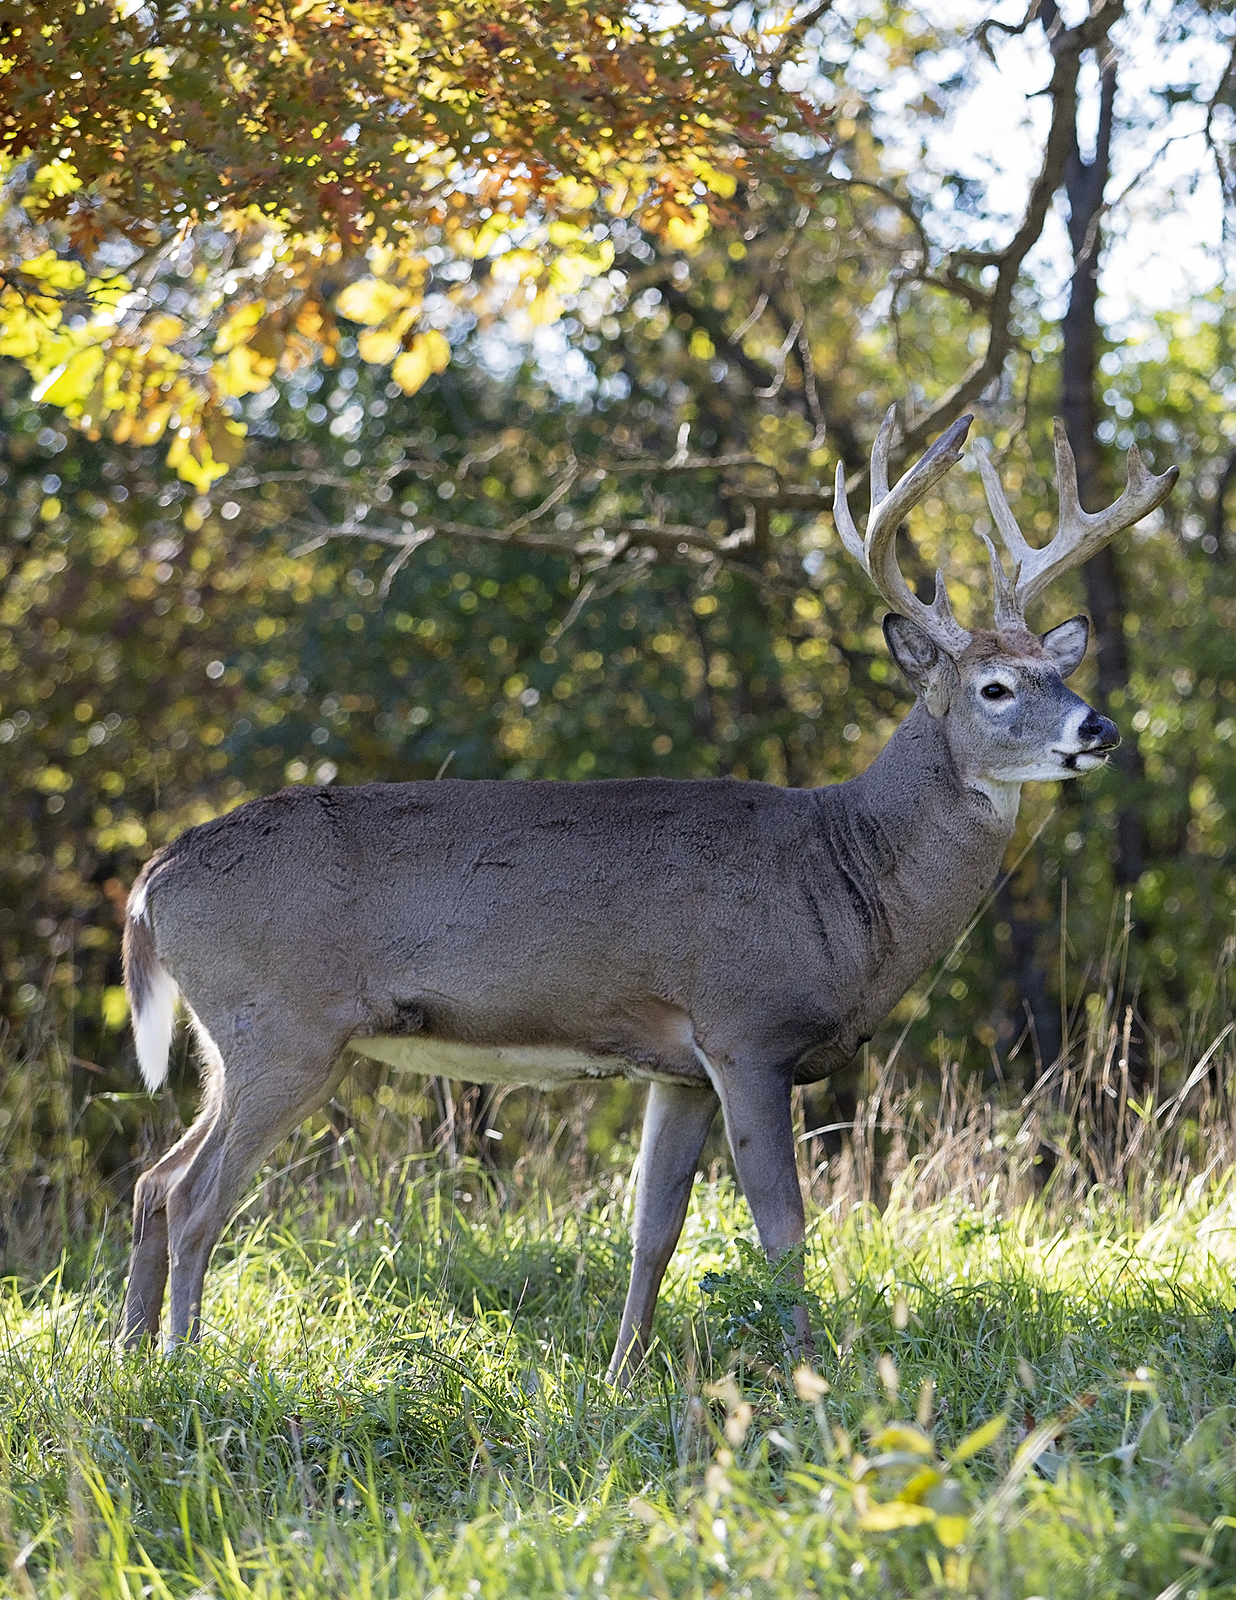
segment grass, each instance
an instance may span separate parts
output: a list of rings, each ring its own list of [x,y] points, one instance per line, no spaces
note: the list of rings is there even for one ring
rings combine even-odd
[[[85,1106],[73,1113],[54,1036],[4,1081],[0,1223],[12,1274],[0,1280],[0,1595],[182,1600],[432,1600],[751,1596],[759,1600],[957,1595],[1017,1600],[1236,1600],[1236,1127],[1232,1028],[1198,1020],[1168,1094],[1153,1045],[1141,1083],[1130,1081],[1130,1019],[1088,999],[1081,984],[1066,1055],[1022,1098],[992,1095],[948,1057],[936,1078],[908,1078],[894,1060],[871,1061],[841,1150],[808,1133],[799,1144],[811,1224],[804,1263],[818,1350],[813,1366],[791,1370],[779,1327],[793,1293],[753,1250],[750,1217],[719,1162],[695,1188],[686,1231],[663,1288],[654,1353],[629,1395],[602,1382],[629,1268],[629,1150],[598,1158],[595,1133],[612,1101],[511,1099],[499,1115],[510,1164],[501,1173],[426,1142],[433,1100],[387,1081],[356,1085],[351,1105],[280,1150],[223,1240],[208,1281],[203,1343],[167,1355],[118,1353],[113,1339],[125,1268],[127,1218],[90,1179]]]
[[[1137,1220],[1128,1198],[1097,1190],[1072,1210],[1042,1198],[1009,1208],[950,1198],[925,1206],[911,1167],[883,1207],[837,1203],[815,1214],[806,1264],[820,1346],[814,1374],[788,1375],[756,1309],[776,1288],[741,1249],[750,1221],[727,1179],[699,1183],[659,1316],[660,1348],[634,1392],[618,1398],[601,1383],[627,1261],[626,1188],[613,1174],[567,1205],[535,1180],[500,1205],[480,1168],[382,1167],[355,1156],[299,1197],[285,1180],[273,1212],[256,1203],[228,1235],[211,1274],[203,1345],[167,1356],[117,1355],[112,1340],[125,1248],[120,1218],[42,1282],[4,1281],[0,1310],[0,1530],[6,1593],[114,1597],[502,1596],[907,1595],[1215,1597],[1236,1595],[1236,1337],[1229,1311],[1236,1240],[1236,1187],[1212,1175],[1163,1196],[1153,1220]],[[720,1344],[722,1317],[701,1278],[729,1271],[732,1302],[749,1290],[749,1352],[736,1358]]]

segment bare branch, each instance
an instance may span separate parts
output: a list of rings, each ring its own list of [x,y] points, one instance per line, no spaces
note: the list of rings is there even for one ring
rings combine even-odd
[[[561,481],[538,507],[513,523],[508,531],[509,535],[513,536],[542,518],[565,497],[579,476],[579,464],[573,456]]]
[[[806,32],[832,9],[834,0],[820,0],[809,8],[803,15],[782,25],[781,42],[773,53],[760,62],[764,70],[774,72],[784,65],[801,43]]]
[[[388,564],[378,587],[379,598],[385,599],[389,594],[393,581],[403,566],[420,547],[434,537],[434,529],[407,536],[402,551]]]
[[[1034,179],[1023,215],[1011,241],[993,263],[999,271],[990,302],[988,347],[960,380],[906,430],[901,443],[906,452],[919,445],[940,426],[941,419],[976,400],[991,381],[998,378],[1014,342],[1012,327],[1013,298],[1022,263],[1041,235],[1053,197],[1063,181],[1074,142],[1077,81],[1084,52],[1100,47],[1124,11],[1123,0],[1097,0],[1089,15],[1073,29],[1062,27],[1054,0],[1039,0],[1038,13],[1046,30],[1053,57],[1053,74],[1047,89],[1053,112],[1038,174]]]
[[[596,578],[589,578],[581,587],[566,615],[551,636],[558,640],[568,631],[581,613],[584,607],[592,597],[597,585]]]
[[[769,303],[769,296],[767,292],[762,292],[758,298],[752,310],[739,326],[729,337],[736,342],[740,342],[759,320]]]
[[[774,398],[785,382],[788,356],[797,341],[805,323],[805,314],[801,314],[796,317],[779,349],[775,360],[773,381],[767,386],[754,390],[757,398]]]
[[[798,352],[803,375],[804,388],[812,418],[815,423],[815,432],[807,447],[809,453],[823,448],[827,435],[827,426],[816,383],[814,363],[809,336],[804,328],[798,340]]]
[[[994,19],[989,19],[980,24],[972,36],[977,41],[984,53],[994,64],[995,56],[989,36],[992,30],[997,30],[1007,37],[1017,37],[1023,35],[1038,16],[1041,0],[1032,0],[1020,23],[1010,24]]]
[[[688,456],[682,458],[674,457],[664,461],[657,458],[635,457],[622,461],[593,464],[593,469],[607,476],[633,472],[682,473],[745,467],[762,468],[780,478],[780,469],[773,464],[751,455],[743,454],[727,454],[714,457]]]

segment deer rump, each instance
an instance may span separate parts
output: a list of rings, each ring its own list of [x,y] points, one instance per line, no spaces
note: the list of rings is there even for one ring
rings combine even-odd
[[[877,825],[862,838],[837,815],[828,790],[792,791],[750,782],[640,780],[577,783],[458,781],[285,790],[189,831],[153,859],[136,888],[128,965],[142,1070],[152,1088],[164,1079],[171,1029],[170,979],[230,1068],[234,1044],[296,1013],[296,1031],[335,1055],[347,1049],[408,1070],[480,1081],[549,1087],[582,1079],[626,1076],[707,1085],[704,1057],[729,1057],[755,1045],[766,1066],[809,1082],[845,1063],[875,1020],[859,980],[893,935],[887,884],[898,866],[895,846]]]

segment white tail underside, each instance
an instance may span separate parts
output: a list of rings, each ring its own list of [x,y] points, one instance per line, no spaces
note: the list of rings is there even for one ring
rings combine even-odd
[[[175,1005],[178,993],[177,986],[167,972],[160,966],[151,974],[150,985],[139,1013],[133,1019],[134,1035],[139,1065],[148,1090],[152,1092],[159,1088],[167,1077],[171,1042],[173,1037]]]

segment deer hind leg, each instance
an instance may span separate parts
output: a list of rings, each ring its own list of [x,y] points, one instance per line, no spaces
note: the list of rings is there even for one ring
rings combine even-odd
[[[771,1262],[805,1239],[805,1215],[796,1161],[789,1078],[711,1061],[697,1046],[697,1056],[706,1068],[721,1101],[727,1134],[736,1172],[766,1254]],[[806,1306],[795,1306],[793,1349],[807,1353],[814,1352]],[[801,1262],[794,1273],[798,1285],[803,1286]]]
[[[320,1041],[301,1050],[286,1035],[264,1052],[255,1038],[247,1038],[241,1047],[230,1049],[218,1114],[167,1198],[166,1209],[171,1281],[168,1343],[198,1337],[204,1280],[211,1253],[254,1172],[276,1144],[329,1099],[347,1066],[337,1047],[324,1049]]]
[[[698,1159],[716,1112],[717,1098],[712,1089],[654,1081],[650,1086],[641,1139],[635,1205],[633,1267],[618,1337],[609,1370],[609,1380],[626,1388],[646,1351],[661,1280],[679,1238],[686,1214]]]
[[[129,1276],[122,1316],[122,1337],[126,1348],[136,1348],[147,1337],[154,1339],[158,1335],[162,1306],[169,1269],[167,1195],[184,1173],[212,1126],[218,1111],[217,1097],[212,1096],[208,1079],[207,1094],[198,1118],[177,1144],[139,1178],[134,1193],[133,1237]]]

